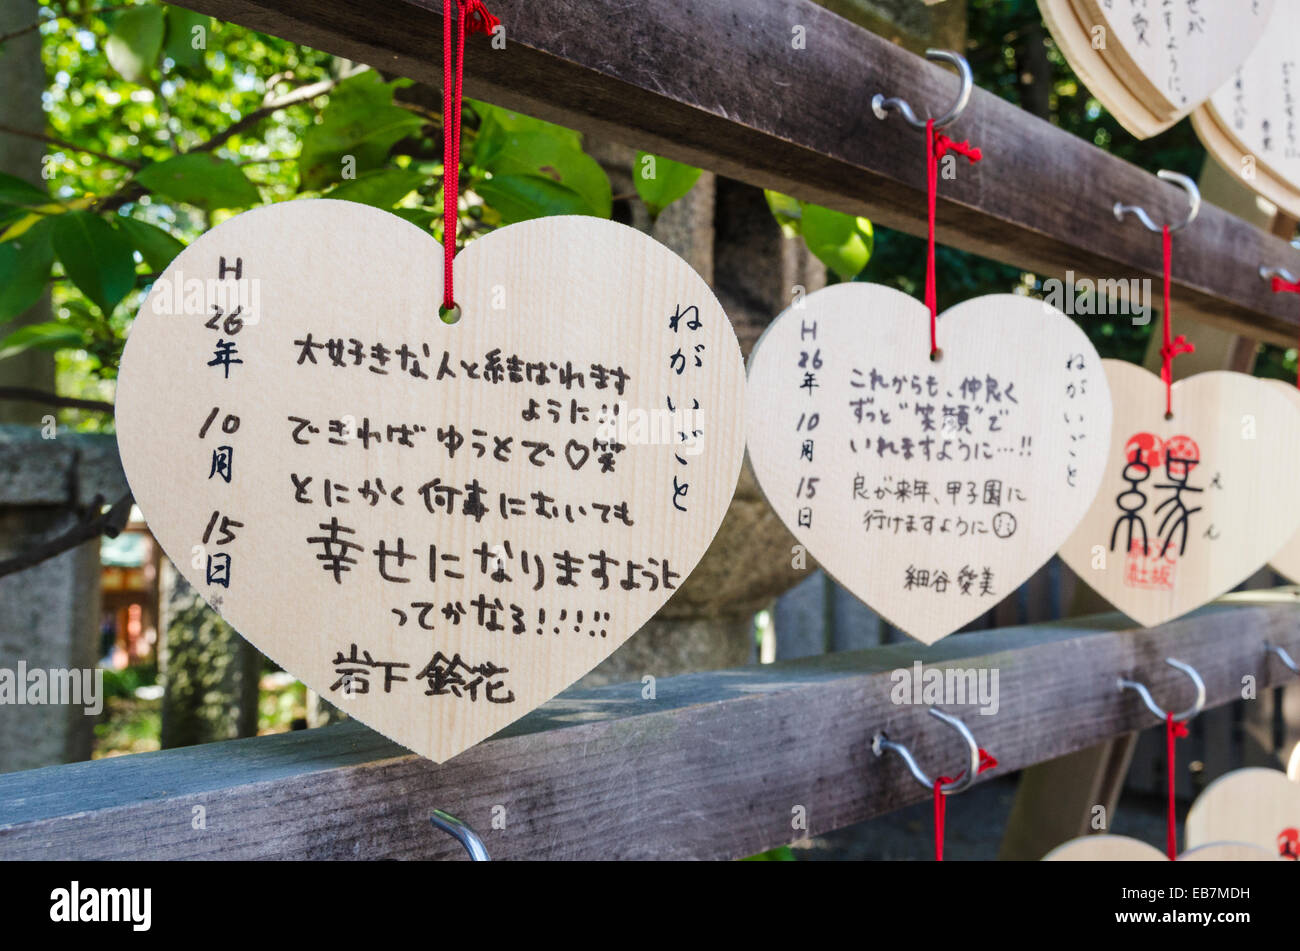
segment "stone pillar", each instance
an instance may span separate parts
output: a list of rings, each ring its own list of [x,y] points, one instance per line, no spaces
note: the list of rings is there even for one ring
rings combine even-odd
[[[9,560],[59,536],[74,524],[97,493],[113,502],[126,491],[113,437],[49,433],[54,438],[44,438],[38,428],[0,424],[0,561]],[[93,670],[98,658],[99,590],[99,542],[94,540],[20,572],[0,578],[0,668],[16,672],[20,662],[29,670]],[[0,773],[88,759],[92,749],[94,717],[85,714],[83,705],[45,705],[0,705]]]

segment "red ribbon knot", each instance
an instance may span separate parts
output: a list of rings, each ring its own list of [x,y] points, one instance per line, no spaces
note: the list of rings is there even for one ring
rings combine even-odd
[[[482,0],[458,0],[463,16],[467,17],[467,28],[470,33],[476,33],[491,34],[500,23],[498,18],[491,14]]]
[[[936,158],[942,158],[949,151],[955,152],[965,157],[973,163],[982,160],[982,151],[977,147],[972,146],[968,140],[957,142],[947,136],[940,133],[935,136],[935,152]]]

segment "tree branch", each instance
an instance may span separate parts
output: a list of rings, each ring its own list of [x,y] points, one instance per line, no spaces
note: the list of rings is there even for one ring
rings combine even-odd
[[[207,140],[180,154],[188,154],[214,151],[235,135],[254,126],[280,109],[305,102],[328,92],[341,81],[370,67],[363,67],[339,77],[312,83],[294,90],[277,99],[267,98],[262,106],[246,115]],[[135,183],[133,179],[128,179],[113,192],[103,197],[92,210],[103,213],[113,211],[145,194],[145,189]]]
[[[78,409],[94,412],[114,413],[114,405],[108,402],[65,397],[39,390],[24,387],[0,386],[0,399],[7,400],[33,402],[49,405],[61,408]]]
[[[95,150],[80,146],[59,138],[42,133],[24,130],[0,123],[0,132],[44,142],[62,148],[91,155],[108,162],[136,171],[141,167],[139,163],[106,154]]]
[[[17,573],[79,546],[102,535],[114,538],[120,533],[128,521],[133,500],[132,495],[128,492],[113,504],[108,510],[101,513],[99,509],[106,501],[98,494],[92,502],[88,510],[95,513],[92,517],[84,517],[62,534],[14,557],[0,561],[0,577]]]
[[[27,26],[5,34],[0,35],[0,46],[8,41],[21,36],[38,29],[43,21],[38,21]]]
[[[211,152],[239,133],[257,124],[278,110],[313,99],[328,92],[345,77],[324,80],[298,88],[277,99],[267,99],[262,106],[244,116],[204,142],[189,150],[191,152]]]

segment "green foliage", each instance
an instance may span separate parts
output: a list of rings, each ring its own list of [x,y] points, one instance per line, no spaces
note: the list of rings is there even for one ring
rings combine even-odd
[[[802,235],[809,251],[841,279],[850,280],[860,274],[871,259],[875,241],[873,225],[868,219],[849,215],[771,191],[764,192],[772,214],[787,236]]]
[[[870,258],[874,243],[872,223],[867,219],[848,215],[818,206],[805,203],[803,207],[802,227],[801,232],[810,251],[840,277],[845,280],[852,279],[865,268]]]
[[[185,246],[168,232],[154,225],[144,221],[125,216],[118,216],[114,222],[144,259],[145,263],[156,273],[160,273]]]
[[[798,861],[790,846],[780,846],[761,853],[741,859],[741,861],[777,861],[781,862]]]
[[[549,215],[568,214],[580,215],[593,213],[584,197],[564,185],[539,176],[517,175],[500,175],[479,183],[474,190],[500,215],[500,223],[507,224]]]
[[[104,47],[109,63],[124,80],[138,84],[147,78],[162,49],[165,28],[163,8],[156,6],[146,5],[131,7],[116,14],[112,19],[110,35]]]
[[[134,697],[135,691],[141,687],[154,685],[157,681],[157,669],[155,664],[142,664],[119,670],[109,668],[103,669],[104,689],[104,698],[128,699]]]
[[[44,217],[18,238],[0,243],[0,326],[35,305],[43,294],[53,265],[54,253],[50,238],[52,219]]]
[[[389,210],[412,192],[417,190],[428,179],[425,174],[415,169],[386,168],[366,172],[353,180],[344,182],[327,193],[326,197],[357,202]]]
[[[204,39],[211,20],[208,16],[173,6],[166,6],[166,35],[163,53],[180,69],[189,72],[195,72],[201,69],[204,63],[204,47],[197,45],[199,39]]]
[[[177,156],[145,167],[135,174],[137,184],[162,197],[204,208],[240,208],[259,203],[260,197],[257,189],[237,166],[231,162],[206,153],[195,153]]]
[[[411,85],[409,80],[400,79],[385,83],[375,71],[367,70],[340,83],[331,94],[328,105],[321,112],[319,122],[311,126],[303,136],[298,160],[300,187],[304,189],[321,189],[342,180],[346,168],[354,161],[353,173],[358,173],[382,167],[393,145],[422,126],[425,119],[392,103],[396,88]]]
[[[700,169],[649,153],[637,151],[633,168],[634,186],[653,218],[657,218],[664,208],[688,194],[702,173]]]
[[[0,340],[0,360],[32,349],[45,350],[55,350],[71,346],[80,346],[84,341],[84,336],[79,330],[63,322],[52,321],[41,323],[24,325]]]
[[[599,164],[582,150],[579,137],[574,131],[476,101],[471,104],[481,120],[468,162],[480,175],[472,189],[500,215],[501,225],[553,214],[578,214],[609,218],[613,200],[608,177]]]
[[[0,173],[0,211],[12,210],[16,212],[49,203],[50,199],[48,194],[32,185],[12,175]]]
[[[72,211],[53,218],[51,240],[54,251],[66,274],[87,297],[98,306],[103,313],[109,314],[135,284],[135,265],[133,249],[128,239],[97,214],[84,211]]]

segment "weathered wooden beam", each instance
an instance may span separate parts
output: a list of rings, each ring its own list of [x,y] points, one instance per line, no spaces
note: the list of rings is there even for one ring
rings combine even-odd
[[[475,36],[465,55],[468,94],[817,202],[918,235],[925,229],[923,135],[896,116],[882,122],[873,115],[869,103],[874,92],[904,97],[920,112],[945,109],[957,92],[956,76],[806,0],[647,0],[630,6],[622,0],[495,0],[489,5],[507,27],[504,51]],[[1161,241],[1134,221],[1116,222],[1111,209],[1116,200],[1144,205],[1156,220],[1180,221],[1187,207],[1182,191],[981,89],[951,132],[982,147],[986,159],[940,184],[939,240],[1050,277],[1152,278],[1158,300]],[[431,84],[441,83],[441,2],[435,0],[185,0],[188,7]],[[1216,207],[1205,206],[1197,223],[1176,237],[1174,307],[1189,316],[1274,343],[1291,344],[1298,326],[1293,302],[1278,299],[1256,273],[1261,262],[1300,273],[1300,251]],[[805,48],[795,48],[795,27],[801,27]]]
[[[952,707],[1001,763],[994,776],[1067,754],[1156,723],[1134,694],[1117,689],[1120,674],[1146,681],[1159,701],[1178,708],[1189,701],[1186,677],[1162,663],[1170,655],[1195,665],[1205,679],[1210,706],[1238,699],[1243,675],[1253,674],[1261,687],[1282,682],[1284,671],[1264,653],[1266,640],[1300,654],[1300,607],[1293,594],[1213,606],[1155,629],[1134,629],[1114,615],[955,636],[927,649],[911,644],[660,680],[650,700],[640,682],[567,693],[442,766],[419,759],[357,724],[0,775],[0,858],[444,858],[461,856],[458,845],[428,825],[431,809],[445,809],[476,827],[493,857],[502,859],[735,858],[808,835],[791,824],[801,806],[811,834],[821,834],[928,797],[896,757],[874,758],[870,739],[882,729],[911,748],[931,774],[957,769],[962,750],[951,729],[926,715],[926,707],[891,702],[891,670],[910,667],[917,654],[938,667],[998,669],[1000,707],[994,716]],[[919,836],[917,855],[929,847]]]

